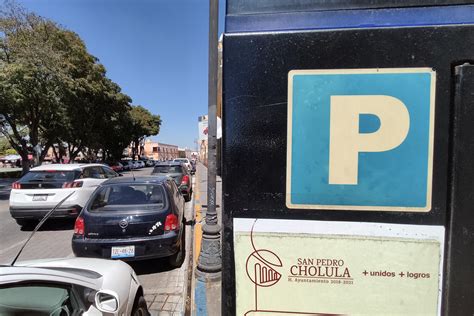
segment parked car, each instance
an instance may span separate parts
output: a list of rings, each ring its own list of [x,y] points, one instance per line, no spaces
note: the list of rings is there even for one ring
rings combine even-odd
[[[109,167],[101,164],[50,164],[33,168],[19,180],[13,183],[10,195],[10,212],[12,217],[16,220],[19,225],[25,225],[31,222],[40,220],[49,210],[65,197],[73,191],[74,193],[65,204],[55,211],[52,217],[75,218],[80,212],[97,186],[108,179],[120,176]]]
[[[116,172],[120,172],[124,170],[124,166],[119,162],[113,162],[109,164],[110,168]]]
[[[121,160],[122,167],[123,165],[123,170],[126,171],[127,171],[131,170],[131,166],[130,161],[124,160],[122,162]]]
[[[189,160],[190,159],[184,158],[176,158],[172,161],[177,162],[179,162],[185,164],[185,165],[188,169],[189,170],[193,169],[192,168],[191,164]]]
[[[54,215],[67,200],[76,194],[71,191],[50,209],[23,244],[17,254],[13,256],[10,265],[0,265],[0,315],[44,315],[57,316],[80,315],[90,316],[95,315],[149,315],[143,290],[133,269],[125,263],[120,261],[112,262],[106,260],[85,258],[43,259],[26,262],[18,262],[20,255],[34,235],[48,219]]]
[[[92,196],[76,220],[72,242],[72,248],[75,255],[81,257],[95,257],[130,260],[138,260],[162,257],[167,257],[171,266],[176,267],[181,265],[185,256],[185,223],[184,214],[185,202],[174,181],[168,177],[145,176],[134,178],[116,178],[102,183]]]
[[[46,259],[21,263],[15,266],[0,266],[0,315],[51,315],[55,316],[70,315],[149,315],[146,302],[143,296],[143,290],[133,269],[124,262],[85,258],[72,258],[68,259]]]
[[[189,202],[191,199],[193,190],[192,183],[192,177],[188,169],[183,163],[179,162],[164,162],[156,165],[153,170],[151,175],[162,175],[171,177],[175,182],[179,190],[183,195],[186,202]]]
[[[191,162],[191,167],[192,165],[191,169],[191,173],[193,176],[196,172],[196,161],[194,160],[189,161]]]
[[[154,161],[152,160],[146,160],[144,161],[146,166],[146,167],[150,167],[154,166]]]
[[[145,167],[145,163],[143,161],[139,160],[133,162],[137,165],[137,168],[141,168]]]

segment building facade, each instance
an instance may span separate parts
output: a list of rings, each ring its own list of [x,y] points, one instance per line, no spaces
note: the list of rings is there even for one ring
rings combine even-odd
[[[149,139],[147,139],[144,144],[144,149],[143,156],[149,159],[158,160],[167,160],[171,159],[178,158],[179,154],[178,147],[177,145],[165,144],[166,143],[155,142]]]

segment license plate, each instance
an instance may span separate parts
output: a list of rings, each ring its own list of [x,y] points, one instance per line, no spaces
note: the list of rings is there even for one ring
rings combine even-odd
[[[134,257],[135,255],[135,246],[131,245],[133,246],[112,247],[111,252],[111,258],[121,258]]]
[[[45,195],[39,195],[37,194],[33,196],[33,201],[46,201],[48,196],[47,194]]]

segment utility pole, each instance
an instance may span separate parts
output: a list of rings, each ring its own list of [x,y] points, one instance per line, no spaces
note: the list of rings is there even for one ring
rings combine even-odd
[[[218,0],[210,0],[209,21],[209,61],[208,104],[208,144],[207,205],[207,209],[205,219],[205,223],[202,228],[203,232],[203,236],[200,254],[197,267],[199,273],[208,278],[220,276],[220,272],[222,268],[220,234],[221,228],[218,222],[216,207],[216,194],[217,136],[217,86],[218,64],[217,58],[218,42]]]

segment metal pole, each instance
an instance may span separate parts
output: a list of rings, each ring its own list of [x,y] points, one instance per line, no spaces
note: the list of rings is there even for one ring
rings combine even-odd
[[[217,86],[218,64],[217,58],[218,42],[218,0],[210,0],[209,21],[209,61],[208,104],[208,164],[207,183],[208,187],[207,192],[207,209],[205,219],[205,223],[202,228],[203,232],[203,237],[201,245],[201,250],[197,267],[198,271],[207,274],[213,274],[221,271],[222,267],[221,253],[220,234],[221,227],[218,222],[216,207],[216,178],[217,122],[217,114],[216,110],[217,98]]]

